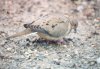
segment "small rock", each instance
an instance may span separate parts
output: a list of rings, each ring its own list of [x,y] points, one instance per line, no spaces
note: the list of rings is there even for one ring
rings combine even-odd
[[[7,48],[7,51],[11,51],[13,49],[11,48]]]
[[[33,53],[33,51],[29,49],[28,48],[28,52],[29,54]]]
[[[96,61],[89,61],[90,66],[92,66],[96,64]]]
[[[80,12],[82,12],[84,8],[84,7],[85,6],[81,5],[77,7],[77,10]]]
[[[99,63],[100,63],[100,57],[98,58],[97,58],[96,62]]]
[[[52,61],[55,63],[53,64],[60,65],[60,62],[56,61]]]

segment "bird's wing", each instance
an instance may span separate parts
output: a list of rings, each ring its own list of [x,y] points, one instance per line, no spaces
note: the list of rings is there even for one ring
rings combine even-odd
[[[49,36],[56,37],[64,36],[66,32],[68,32],[70,24],[69,18],[68,20],[67,18],[63,16],[60,16],[56,15],[58,16],[50,15],[52,16],[48,16],[46,19],[45,17],[39,20],[34,23],[24,25],[24,27],[30,28],[33,32],[39,32],[45,34]]]

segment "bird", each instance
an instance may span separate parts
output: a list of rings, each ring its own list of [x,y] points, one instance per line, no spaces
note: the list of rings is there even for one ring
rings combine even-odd
[[[77,27],[78,26],[78,22],[75,20],[69,19],[71,18],[66,17],[66,15],[56,14],[50,14],[46,15],[42,17],[37,20],[27,24],[22,25],[25,27],[25,30],[24,30],[20,32],[15,34],[8,37],[7,38],[7,39],[14,38],[19,36],[26,35],[32,33],[37,32],[37,34],[38,34],[40,38],[47,40],[55,40],[53,41],[61,40],[70,33],[73,28],[75,30]]]

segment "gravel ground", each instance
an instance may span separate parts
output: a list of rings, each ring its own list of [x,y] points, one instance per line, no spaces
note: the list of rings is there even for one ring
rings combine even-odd
[[[100,69],[100,20],[95,18],[99,16],[95,14],[99,13],[96,11],[99,9],[96,4],[95,0],[75,0],[77,1],[71,0],[0,0],[0,69]],[[73,19],[72,15],[73,17],[73,14],[78,21],[78,24],[77,33],[74,33],[73,31],[65,38],[70,38],[74,42],[68,41],[68,44],[64,45],[48,44],[47,44],[44,42],[39,43],[33,41],[39,38],[39,36],[35,33],[30,34],[23,36],[22,36],[8,40],[2,39],[13,34],[21,31],[24,29],[23,24],[27,23],[31,23],[31,22],[36,20],[42,16],[54,12],[60,13],[65,14],[66,14],[71,18],[69,19]]]

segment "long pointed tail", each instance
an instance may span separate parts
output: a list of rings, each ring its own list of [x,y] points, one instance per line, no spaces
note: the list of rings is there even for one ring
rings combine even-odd
[[[32,30],[29,28],[28,28],[23,31],[15,34],[6,38],[7,39],[13,38],[24,35],[32,33]]]

